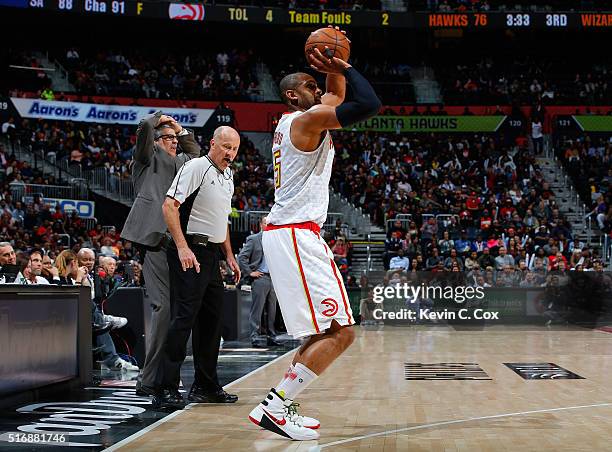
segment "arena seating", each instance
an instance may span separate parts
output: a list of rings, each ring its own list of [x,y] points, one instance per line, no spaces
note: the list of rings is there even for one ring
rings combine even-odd
[[[610,136],[594,136],[582,135],[573,139],[559,140],[557,147],[558,156],[565,166],[574,185],[578,190],[583,200],[592,213],[598,227],[606,234],[612,234],[612,192],[610,188],[612,184],[612,156],[610,140]]]
[[[464,58],[455,62],[445,61],[443,66],[439,62],[435,67],[435,73],[442,87],[443,100],[450,105],[480,104],[491,105],[505,105],[514,104],[529,105],[541,102],[547,105],[608,105],[612,99],[612,92],[606,80],[611,66],[603,61],[586,61],[569,66],[564,58],[547,58],[527,56],[521,59],[510,60],[503,58],[484,58],[476,61]]]
[[[416,270],[434,269],[426,264],[436,248],[448,271],[457,259],[449,259],[454,249],[463,271],[463,261],[474,250],[480,258],[485,247],[490,249],[494,258],[503,246],[513,258],[512,270],[518,267],[520,258],[533,267],[538,252],[541,259],[552,257],[547,269],[554,269],[555,247],[561,252],[568,269],[577,267],[579,260],[584,268],[592,268],[597,258],[582,244],[573,247],[571,225],[560,213],[553,193],[545,182],[540,168],[522,140],[509,146],[494,136],[423,135],[398,137],[390,134],[382,134],[341,132],[335,136],[338,163],[344,170],[334,172],[332,179],[334,187],[354,204],[363,208],[379,225],[387,227],[385,268],[401,248]],[[575,248],[585,250],[585,255],[571,257]],[[483,245],[474,245],[481,238]]]
[[[46,71],[43,70],[39,60],[33,56],[31,51],[5,49],[3,53],[3,60],[0,67],[2,67],[4,80],[0,81],[0,86],[4,85],[8,89],[19,88],[26,91],[41,92],[50,85],[50,80]],[[42,68],[39,70],[23,70],[20,68]]]
[[[217,51],[210,49],[205,53],[184,52],[176,49],[158,49],[154,52],[131,51],[127,49],[102,51],[80,48],[71,48],[66,52],[53,55],[69,72],[69,78],[79,94],[170,99],[203,99],[258,100],[259,89],[257,79],[254,74],[257,58],[252,50],[221,49]]]
[[[569,65],[564,57],[535,55],[508,58],[493,54],[485,58],[472,58],[451,52],[428,63],[426,55],[408,58],[401,53],[391,59],[378,56],[354,55],[351,62],[371,79],[378,95],[385,105],[413,105],[415,101],[415,89],[409,71],[414,67],[425,65],[433,69],[433,78],[439,84],[442,102],[447,105],[532,105],[538,103],[546,105],[612,105],[612,89],[608,82],[608,75],[612,67],[612,63],[605,59],[582,56]],[[266,65],[276,83],[287,73],[308,70],[303,55],[289,56],[281,60],[257,53],[252,49],[240,52],[230,49],[212,49],[201,53],[160,52],[148,54],[133,54],[128,50],[101,52],[87,48],[74,47],[64,52],[49,55],[65,67],[78,94],[84,96],[104,95],[137,99],[152,98],[180,100],[219,100],[263,101],[263,89],[256,73],[257,63],[262,62]],[[32,52],[14,51],[7,55],[7,70],[10,88],[45,95],[50,82],[46,72],[41,70],[17,70],[8,66],[13,65],[36,68],[42,66]],[[56,100],[61,100],[62,93],[55,93]]]

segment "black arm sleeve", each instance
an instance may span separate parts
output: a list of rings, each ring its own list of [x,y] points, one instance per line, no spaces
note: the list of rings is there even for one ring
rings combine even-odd
[[[344,127],[367,119],[377,114],[382,105],[370,83],[356,70],[352,66],[344,72],[345,77],[353,92],[353,99],[343,103],[336,108],[336,116],[340,124]]]

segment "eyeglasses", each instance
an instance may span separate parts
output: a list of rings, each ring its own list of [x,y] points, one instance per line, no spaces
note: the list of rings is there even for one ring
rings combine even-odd
[[[173,135],[167,134],[169,135],[161,135],[159,138],[163,139],[165,141],[169,141],[178,140],[178,139],[177,135]]]

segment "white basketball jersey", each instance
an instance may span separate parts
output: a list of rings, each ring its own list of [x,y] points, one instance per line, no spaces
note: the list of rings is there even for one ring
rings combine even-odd
[[[276,225],[299,223],[310,221],[322,226],[326,220],[329,198],[329,185],[335,152],[331,136],[328,130],[321,144],[315,151],[305,152],[298,150],[291,141],[290,134],[292,121],[304,112],[284,113],[274,133],[272,149],[274,168],[275,196],[275,202],[268,217],[268,223]]]

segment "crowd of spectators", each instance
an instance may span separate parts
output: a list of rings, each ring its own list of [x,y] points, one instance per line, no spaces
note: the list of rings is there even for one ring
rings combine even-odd
[[[32,247],[40,249],[53,260],[64,250],[70,249],[76,252],[82,247],[92,248],[103,255],[127,262],[137,258],[138,254],[130,242],[121,240],[116,230],[112,227],[104,229],[101,225],[92,226],[73,211],[71,213],[63,212],[59,206],[49,206],[40,195],[22,196],[23,190],[16,190],[15,184],[4,181],[1,185],[0,212],[0,235],[4,241],[10,241],[17,253],[28,253]]]
[[[19,160],[1,143],[0,148],[0,265],[1,270],[0,283],[32,284],[79,285],[91,287],[93,329],[97,343],[95,350],[95,359],[105,369],[137,371],[138,367],[129,356],[129,349],[123,348],[118,352],[109,330],[124,327],[128,319],[104,314],[104,303],[118,287],[133,287],[142,285],[142,270],[139,253],[130,242],[122,240],[114,227],[102,227],[79,217],[75,210],[70,213],[62,211],[59,205],[50,205],[38,194],[30,191],[27,184],[37,184],[43,186],[54,186],[59,183],[53,176],[45,176],[25,162]]]
[[[568,66],[567,61],[562,59],[525,56],[519,59],[489,58],[471,61],[466,59],[453,63],[447,61],[442,65],[436,64],[436,75],[441,85],[444,101],[451,105],[477,104],[496,105],[516,104],[527,105],[541,102],[548,105],[608,105],[612,99],[612,86],[608,86],[609,74],[611,66],[605,62],[585,62]]]
[[[0,67],[2,67],[3,75],[0,86],[4,86],[8,89],[12,89],[18,87],[22,90],[36,92],[42,92],[51,85],[51,81],[48,75],[49,71],[44,70],[43,66],[38,59],[29,51],[6,49],[2,54],[2,60],[0,63]]]
[[[130,169],[136,138],[136,126],[123,125],[25,119],[20,122],[11,121],[12,126],[10,134],[23,145],[30,145],[32,150],[50,160],[60,161],[67,160],[70,167],[79,168],[84,172],[99,168],[106,168],[109,174],[114,175],[126,180],[130,178]],[[246,136],[242,136],[240,149],[232,167],[234,173],[235,191],[232,204],[237,210],[269,210],[273,202],[274,192],[273,182],[269,176],[272,170],[254,144]],[[42,179],[30,178],[31,170],[26,163],[21,163],[17,166],[16,177],[23,177],[25,171],[30,183],[43,183]],[[204,136],[198,135],[197,139],[204,152],[208,152],[208,144]],[[6,160],[8,166],[18,165],[11,160],[7,160],[6,152],[0,150],[0,161]]]
[[[522,260],[515,269],[508,264],[496,271],[493,264],[483,268],[477,264],[476,252],[472,252],[472,256],[465,259],[466,265],[471,265],[463,271],[456,266],[451,269],[434,268],[429,271],[394,272],[391,276],[386,276],[379,284],[370,284],[365,277],[360,281],[361,295],[359,306],[360,321],[362,325],[387,323],[381,320],[383,313],[397,313],[402,308],[416,314],[401,323],[439,323],[435,316],[421,316],[422,310],[443,312],[464,309],[468,315],[474,315],[478,309],[492,309],[493,303],[499,316],[494,321],[512,322],[514,318],[524,322],[526,313],[523,306],[517,311],[509,305],[500,305],[495,302],[495,297],[486,297],[499,288],[532,289],[537,296],[528,299],[527,303],[531,308],[531,321],[540,321],[546,325],[576,323],[594,328],[603,317],[610,314],[607,302],[612,294],[612,276],[604,271],[604,267],[600,261],[594,261],[591,271],[581,268],[582,264],[577,264],[574,272],[561,262],[557,267],[549,268],[546,257],[536,258],[534,268],[527,268]],[[451,288],[458,290],[455,297],[449,298],[440,294]],[[484,291],[485,297],[465,296],[470,290],[472,294]],[[416,295],[410,289],[427,290]],[[390,289],[393,295],[380,296]],[[465,322],[466,317],[455,317]],[[493,260],[503,260],[499,256]]]
[[[112,124],[100,124],[65,121],[57,121],[42,119],[25,119],[18,121],[11,120],[14,126],[8,135],[23,146],[30,146],[32,151],[49,160],[59,162],[64,159],[71,165],[79,166],[84,170],[91,170],[95,168],[104,167],[112,174],[125,178],[129,177],[128,166],[132,155],[135,142],[135,127]]]
[[[2,271],[0,283],[31,285],[83,286],[88,288],[91,295],[92,329],[96,344],[93,350],[95,359],[103,369],[119,371],[139,371],[138,367],[129,355],[129,348],[122,350],[128,353],[120,355],[110,334],[111,330],[122,328],[129,322],[126,318],[104,314],[104,304],[118,287],[137,287],[141,285],[142,266],[136,262],[131,262],[129,269],[126,264],[120,271],[114,257],[101,255],[97,258],[95,253],[91,248],[81,247],[78,251],[65,248],[58,253],[42,248],[30,247],[16,250],[12,243],[3,240],[0,244],[0,267]]]
[[[584,203],[588,206],[598,228],[612,238],[612,193],[610,189],[612,185],[612,141],[609,135],[582,135],[571,139],[561,138],[557,144],[558,155],[565,166],[569,175],[582,198]]]
[[[505,145],[498,136],[486,135],[442,136],[438,134],[423,134],[409,137],[383,134],[340,132],[334,138],[339,165],[345,169],[333,173],[333,186],[352,203],[363,208],[380,226],[389,226],[386,243],[385,268],[406,271],[469,269],[475,262],[479,268],[503,271],[507,265],[511,270],[531,269],[540,264],[546,272],[564,265],[569,269],[593,269],[600,261],[583,243],[574,241],[570,224],[560,212],[555,198],[524,138],[520,137],[510,145]],[[400,213],[402,221],[392,221]]]
[[[142,50],[95,50],[76,48],[69,48],[65,54],[59,54],[55,56],[69,73],[69,79],[79,94],[118,96],[137,98],[187,99],[261,100],[259,84],[255,71],[258,59],[253,50],[240,50],[236,49],[204,52],[188,52],[175,49],[165,51],[158,49],[153,53],[148,53]]]
[[[352,55],[350,62],[370,81],[382,103],[388,105],[408,104],[413,105],[415,101],[415,94],[410,71],[415,62],[397,61],[383,58],[373,52],[372,54]],[[323,77],[313,73],[311,69],[306,65],[306,61],[302,55],[288,55],[281,60],[265,60],[266,64],[272,75],[276,86],[278,86],[283,77],[293,72],[308,72],[318,77],[319,85],[323,90],[325,81]]]
[[[230,100],[263,101],[263,92],[255,72],[260,58],[253,50],[182,54],[178,53],[149,55],[140,52],[94,51],[72,48],[63,55],[56,56],[68,70],[70,79],[78,95],[87,97],[94,95],[134,98],[137,106],[139,98],[153,98],[183,100]],[[448,105],[532,105],[538,103],[549,105],[609,105],[612,101],[612,88],[608,82],[612,64],[606,61],[576,61],[570,67],[565,59],[556,57],[526,56],[520,58],[490,57],[482,59],[463,58],[456,61],[450,56],[432,63],[434,79],[439,83],[443,101]],[[387,105],[414,104],[415,92],[410,73],[412,67],[429,63],[420,61],[390,60],[371,55],[364,56],[354,55],[352,61],[372,82],[381,100]],[[61,100],[64,94],[52,92],[47,74],[44,70],[20,70],[7,68],[12,89],[39,93],[40,97],[49,100]],[[277,85],[286,74],[309,69],[302,55],[280,59],[262,57],[272,74]],[[39,61],[28,52],[16,51],[7,56],[11,64],[33,68],[40,67]]]

